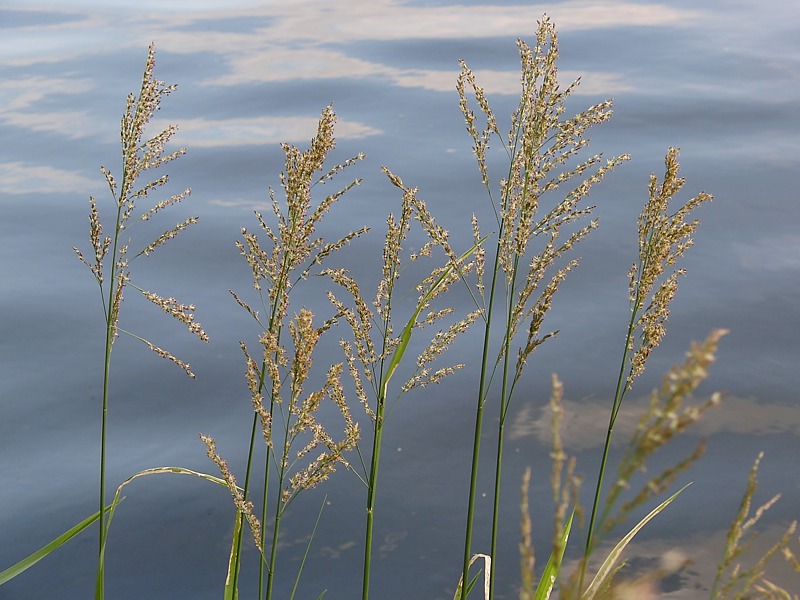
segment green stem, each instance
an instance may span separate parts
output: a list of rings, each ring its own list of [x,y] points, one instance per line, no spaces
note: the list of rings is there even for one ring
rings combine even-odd
[[[276,507],[270,555],[269,565],[267,573],[267,582],[266,599],[271,600],[272,596],[278,545],[278,540],[281,518],[286,505],[284,503],[282,491],[284,487],[288,462],[288,458],[291,446],[292,440],[290,436],[291,422],[291,409],[285,422],[284,433],[283,451],[278,476],[278,491],[275,504]],[[269,451],[267,454],[267,466],[268,468]]]
[[[487,378],[489,354],[492,315],[499,268],[500,241],[502,237],[502,226],[496,249],[488,308],[485,318],[485,326],[476,413],[469,487],[467,515],[465,530],[464,552],[462,568],[462,580],[460,600],[466,600],[469,577],[469,567],[472,553],[471,548],[473,531],[477,482],[484,407],[487,393]]]
[[[265,527],[266,529],[270,471],[270,460],[272,447],[268,445],[266,451],[264,462],[264,481],[262,493],[262,524],[261,541],[263,549],[266,536]],[[265,563],[263,552],[259,562],[258,593],[258,599],[264,598]],[[268,572],[270,581],[273,572],[274,560],[272,551],[276,549],[277,538],[274,537],[271,552],[270,568]],[[263,389],[264,381],[266,370],[266,360],[262,364],[259,386],[259,394]],[[271,395],[270,403],[269,414],[274,414],[276,398]],[[254,426],[253,435],[255,435],[256,420],[258,419],[257,413],[254,417]],[[278,334],[279,341],[281,332],[279,329]],[[280,486],[278,497],[280,501]],[[281,482],[283,478],[281,474]],[[276,522],[276,530],[278,525]]]
[[[517,271],[519,264],[519,255],[514,258],[514,265],[508,299],[506,329],[504,338],[502,383],[495,468],[495,476],[490,554],[493,561],[493,567],[490,573],[490,598],[494,598],[494,588],[497,554],[497,541],[499,525],[499,516],[501,477],[504,440],[504,426],[511,398],[508,388],[508,377],[512,322],[512,314],[514,299],[514,291]]]
[[[104,596],[104,580],[103,551],[106,541],[106,519],[103,510],[105,503],[106,450],[107,428],[107,412],[109,392],[109,381],[111,352],[112,336],[108,333],[113,328],[108,324],[105,346],[104,372],[103,391],[101,424],[99,502],[101,509],[99,513],[99,531],[98,566],[96,592],[96,599],[101,600]]]
[[[581,567],[579,590],[583,589],[585,573],[590,553],[593,549],[595,524],[610,447],[615,421],[625,393],[627,389],[627,385],[625,377],[625,369],[628,359],[630,346],[639,312],[636,307],[641,303],[637,302],[632,311],[626,336],[623,355],[621,363],[613,402],[598,475],[585,547],[584,556]]]
[[[248,496],[249,490],[251,469],[254,452],[254,447],[257,428],[257,415],[254,415],[253,423],[251,429],[251,433],[245,477],[243,489],[243,496],[246,500]],[[235,583],[235,587],[238,586],[238,582],[241,563],[240,559],[241,555],[242,537],[241,529],[235,540],[235,564],[232,576]],[[259,590],[259,598],[261,598],[260,589]]]
[[[117,200],[117,211],[115,232],[111,257],[112,261],[107,303],[105,307],[106,329],[104,356],[103,390],[101,422],[100,459],[99,505],[99,530],[98,567],[95,596],[97,600],[104,598],[104,552],[107,531],[105,514],[106,458],[107,436],[107,424],[111,355],[114,341],[115,319],[115,299],[117,287],[123,283],[117,280],[118,266],[118,244],[122,214],[122,203]],[[123,179],[123,190],[126,190],[126,181]]]
[[[267,501],[269,498],[269,476],[270,470],[269,465],[270,453],[270,449],[267,447],[267,454],[264,458],[264,487],[261,494],[261,546],[263,549],[266,538],[267,506]],[[258,561],[258,598],[264,598],[264,585],[265,567],[266,563],[262,552],[261,560]],[[270,415],[274,407],[271,403],[270,408]],[[277,540],[273,540],[273,549]],[[270,566],[270,573],[273,571]]]
[[[382,436],[383,425],[385,410],[385,397],[379,397],[376,409],[372,454],[370,467],[366,508],[366,525],[364,559],[364,567],[362,589],[362,599],[367,600],[369,595],[370,576],[375,502]]]
[[[291,262],[294,246],[291,242],[283,254],[279,279],[276,285],[276,292],[269,311],[270,316],[267,329],[272,332],[276,325],[276,320],[278,316],[278,304],[285,288],[292,268]],[[256,412],[253,417],[243,493],[244,497],[248,497],[249,487],[252,469],[255,442],[258,425],[259,416]],[[264,468],[265,475],[262,496],[262,548],[265,536],[269,474],[269,464],[271,448],[267,447]],[[233,576],[237,587],[240,569],[243,528],[240,528],[236,540],[236,564]],[[264,558],[262,555],[259,565],[258,588],[258,598],[262,598],[264,591]],[[266,359],[261,364],[258,390],[261,394],[265,383],[266,367]],[[274,566],[274,545],[271,554],[270,567],[267,577],[268,583],[267,598],[271,593],[272,566]],[[298,225],[297,220],[294,215],[290,215],[292,222],[292,234],[288,238],[294,241]],[[273,413],[276,399],[271,396],[269,414]],[[277,330],[278,345],[280,343],[281,329],[279,324]]]
[[[272,599],[272,594],[274,579],[275,568],[277,553],[278,537],[282,512],[279,508],[276,512],[271,546],[269,566],[267,574],[267,585],[266,596],[267,600]],[[280,497],[277,504],[280,506]]]
[[[493,502],[492,527],[491,536],[490,555],[492,558],[492,568],[490,574],[490,589],[489,598],[494,598],[494,592],[495,574],[497,551],[497,543],[499,519],[500,486],[501,478],[501,468],[503,452],[504,417],[501,416],[501,421],[498,427],[498,435],[496,455],[496,463]],[[503,411],[501,406],[501,413]]]
[[[248,497],[254,452],[255,441],[258,425],[258,414],[254,413],[249,445],[248,455],[243,492],[244,499]],[[238,581],[240,572],[241,558],[242,530],[240,529],[235,541],[235,551],[236,561],[233,576],[235,587],[238,586]],[[263,597],[264,567],[264,560],[262,555],[259,565],[258,594],[259,599]],[[264,361],[261,366],[259,381],[259,393],[263,390],[266,368],[266,362]],[[262,506],[262,524],[266,524],[266,491],[265,491]],[[267,485],[269,472],[268,468],[269,448],[267,448],[267,457],[265,460],[265,490]],[[262,526],[262,549],[265,538],[264,530]],[[271,413],[275,399],[271,399],[270,413]]]

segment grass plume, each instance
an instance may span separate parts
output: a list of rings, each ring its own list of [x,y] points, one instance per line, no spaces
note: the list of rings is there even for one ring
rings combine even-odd
[[[496,218],[497,240],[492,261],[482,255],[475,294],[485,327],[477,400],[462,571],[462,580],[468,582],[478,469],[485,408],[496,377],[499,381],[497,449],[495,455],[492,531],[489,554],[496,559],[505,424],[514,391],[532,354],[538,346],[558,333],[542,331],[546,314],[561,283],[578,264],[578,259],[564,259],[598,225],[594,219],[584,224],[594,208],[583,203],[594,185],[629,157],[625,155],[603,161],[602,155],[582,156],[589,143],[587,130],[610,119],[612,102],[607,100],[569,118],[565,117],[565,103],[580,81],[561,89],[557,75],[558,41],[553,23],[546,16],[540,21],[534,47],[518,40],[521,68],[520,102],[512,115],[508,138],[503,138],[483,89],[477,83],[473,73],[462,60],[457,89],[468,132],[473,142],[473,151]],[[499,183],[499,193],[495,192],[487,163],[491,139],[498,137],[508,161],[508,171]],[[490,347],[495,326],[503,332],[499,349]],[[519,335],[522,341],[515,354],[512,348]],[[482,279],[485,272],[492,278],[487,286]],[[466,599],[466,585],[461,590],[460,599]],[[479,233],[478,221],[473,219],[473,229]]]
[[[787,528],[779,540],[770,547],[749,567],[744,567],[737,560],[755,538],[753,528],[763,516],[780,498],[780,494],[776,494],[751,513],[753,499],[757,489],[757,474],[763,455],[762,451],[757,457],[750,471],[746,488],[737,514],[729,529],[723,554],[718,566],[709,600],[735,600],[752,597],[755,591],[761,592],[766,597],[791,598],[786,590],[764,579],[764,567],[768,560],[778,553],[782,553],[791,563],[792,554],[789,545],[797,529],[797,522],[793,521]],[[796,560],[793,566],[800,573]]]
[[[431,309],[431,304],[474,267],[475,261],[469,262],[470,255],[480,250],[480,239],[466,252],[458,257],[449,244],[448,233],[438,225],[415,189],[405,186],[400,178],[384,167],[384,172],[394,186],[402,190],[400,213],[397,217],[390,213],[384,242],[382,277],[377,287],[371,310],[354,279],[345,270],[330,270],[325,273],[347,293],[349,305],[329,291],[328,298],[350,327],[353,342],[343,339],[341,345],[357,395],[371,422],[372,431],[369,464],[362,458],[362,470],[358,475],[367,487],[364,562],[362,600],[369,596],[376,495],[383,433],[388,412],[399,397],[413,388],[427,386],[462,368],[461,363],[431,371],[431,365],[480,315],[480,311],[472,311],[454,322],[445,330],[439,330],[426,348],[417,357],[415,370],[397,392],[390,391],[389,384],[403,359],[414,331],[438,322],[453,313],[452,308]],[[445,265],[434,269],[416,288],[419,295],[415,308],[410,316],[404,316],[404,325],[399,334],[395,334],[394,301],[403,260],[403,246],[415,217],[428,239],[419,251],[410,255],[408,261],[415,261],[431,255],[436,248],[444,254]],[[377,334],[373,333],[373,323],[377,324]]]
[[[250,502],[257,436],[259,428],[267,450],[262,467],[263,485],[258,502],[261,506],[261,524],[269,520],[271,479],[275,475],[278,492],[271,502],[272,541],[268,544],[262,528],[258,546],[270,555],[260,562],[258,597],[271,598],[273,594],[281,519],[289,505],[300,491],[314,487],[329,477],[338,464],[348,464],[343,455],[354,446],[360,435],[358,424],[351,417],[341,381],[342,364],[330,365],[321,388],[308,391],[315,349],[321,337],[343,315],[337,314],[315,326],[311,310],[302,307],[292,318],[290,312],[292,293],[296,285],[313,273],[335,252],[366,232],[367,228],[356,230],[331,243],[315,233],[318,225],[343,195],[361,182],[355,179],[315,203],[312,192],[315,187],[331,181],[345,169],[363,158],[362,153],[326,170],[323,166],[335,146],[334,129],[337,117],[329,105],[322,111],[315,136],[305,151],[288,144],[282,144],[286,167],[279,177],[285,200],[279,201],[273,189],[268,192],[274,225],[260,212],[255,213],[260,232],[255,233],[243,228],[238,248],[251,270],[260,310],[253,307],[231,290],[232,297],[255,321],[259,330],[260,358],[241,342],[245,358],[247,383],[254,412],[242,498],[246,502]],[[344,422],[341,440],[335,440],[316,416],[326,397],[335,405]],[[234,591],[238,586],[241,552],[241,529],[236,528],[228,578]],[[244,513],[238,503],[238,514]]]
[[[693,235],[699,223],[697,219],[690,219],[692,212],[702,204],[711,200],[710,194],[700,193],[671,213],[670,203],[686,182],[679,175],[678,150],[670,147],[665,158],[665,174],[661,183],[654,174],[650,179],[648,200],[638,219],[638,258],[629,271],[629,291],[630,315],[616,388],[610,414],[608,427],[596,485],[585,549],[587,559],[594,546],[597,520],[600,515],[599,503],[614,425],[626,394],[631,388],[634,381],[644,370],[647,359],[663,338],[672,300],[677,292],[678,279],[686,272],[679,267],[667,272],[693,243]]]
[[[190,194],[189,188],[136,213],[152,192],[166,185],[170,178],[165,174],[141,183],[141,176],[176,159],[186,152],[183,148],[168,153],[165,148],[178,128],[172,124],[149,139],[145,137],[148,124],[164,98],[175,89],[175,85],[166,85],[155,77],[155,47],[150,45],[139,95],[129,94],[121,122],[120,137],[122,152],[122,178],[120,184],[107,167],[100,167],[112,198],[115,215],[110,236],[105,233],[96,200],[90,196],[89,237],[94,260],[87,260],[78,248],[74,248],[77,257],[89,268],[99,287],[105,319],[105,341],[100,456],[99,508],[102,516],[105,510],[107,419],[110,391],[109,385],[112,348],[120,332],[140,341],[157,355],[174,363],[194,379],[190,365],[145,338],[118,327],[125,288],[129,285],[182,324],[201,341],[208,342],[208,337],[194,317],[195,306],[182,304],[173,298],[163,298],[132,283],[131,265],[133,261],[152,252],[198,221],[198,217],[192,217],[166,230],[154,239],[132,246],[138,240],[132,238],[137,222],[147,221],[168,207],[178,203]],[[104,597],[103,557],[107,531],[107,520],[100,517],[99,559],[96,598]]]

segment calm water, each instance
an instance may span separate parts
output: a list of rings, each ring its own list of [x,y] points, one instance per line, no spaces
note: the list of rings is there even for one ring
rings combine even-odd
[[[636,547],[637,565],[679,546],[695,561],[694,567],[669,581],[667,598],[700,598],[739,502],[749,466],[760,449],[765,451],[758,500],[783,491],[783,498],[764,520],[764,541],[797,516],[800,493],[799,345],[800,244],[797,178],[800,150],[797,112],[800,95],[799,9],[796,2],[609,2],[558,2],[516,5],[490,1],[228,2],[224,11],[205,1],[163,2],[5,2],[0,6],[0,275],[0,570],[17,561],[95,510],[102,347],[101,309],[94,282],[70,248],[86,248],[88,195],[108,204],[99,164],[118,172],[118,122],[127,92],[137,89],[148,42],[158,44],[157,77],[180,84],[158,117],[181,126],[177,139],[190,153],[169,168],[175,192],[190,184],[194,193],[162,223],[197,213],[201,224],[139,266],[139,280],[158,292],[193,302],[212,343],[202,348],[149,305],[125,303],[126,326],[192,362],[197,382],[125,337],[115,346],[108,477],[114,483],[144,468],[170,463],[213,472],[197,433],[214,434],[234,470],[241,474],[251,419],[238,340],[254,340],[256,333],[227,290],[248,291],[251,275],[233,245],[242,226],[254,227],[253,208],[265,208],[267,186],[278,187],[282,142],[307,143],[322,107],[333,101],[340,119],[335,162],[363,150],[368,158],[350,173],[365,179],[328,222],[330,236],[366,223],[376,229],[343,259],[356,275],[374,283],[384,220],[400,199],[378,170],[383,163],[416,187],[442,224],[463,231],[469,211],[486,209],[454,91],[459,57],[475,68],[499,116],[510,114],[517,80],[516,37],[532,40],[538,17],[548,11],[560,31],[562,81],[583,75],[574,110],[614,96],[615,118],[592,134],[593,148],[611,155],[629,151],[634,157],[592,194],[602,228],[577,250],[584,260],[562,289],[547,326],[562,332],[535,357],[514,407],[508,454],[504,546],[498,561],[504,597],[512,598],[517,577],[518,482],[524,466],[532,465],[536,540],[545,555],[550,521],[546,420],[543,411],[551,371],[564,379],[570,415],[566,437],[589,481],[596,468],[626,317],[626,272],[634,256],[636,215],[646,195],[647,176],[661,170],[667,146],[680,146],[687,193],[712,192],[716,201],[701,211],[702,222],[670,321],[669,334],[633,395],[644,395],[690,344],[716,326],[730,328],[703,394],[718,388],[729,393],[723,408],[708,417],[686,443],[658,461],[674,460],[703,434],[710,441],[706,458],[680,482],[695,481],[666,516],[649,525]],[[459,572],[475,377],[469,372],[426,393],[411,394],[399,403],[388,424],[377,520],[375,598],[448,598]],[[232,517],[229,495],[197,479],[161,476],[132,484],[112,528],[108,553],[108,598],[219,598],[223,584]],[[285,522],[278,596],[286,597],[316,513],[328,496],[298,597],[354,598],[360,585],[363,489],[353,475],[340,471],[328,484],[299,498]],[[0,598],[90,598],[96,540],[92,530],[1,589]],[[461,344],[450,358],[471,360],[470,345]],[[484,550],[485,523],[480,522],[476,550]],[[487,476],[478,493],[491,493]]]

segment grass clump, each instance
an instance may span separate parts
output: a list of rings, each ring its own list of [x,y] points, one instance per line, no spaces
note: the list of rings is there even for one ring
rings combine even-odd
[[[569,118],[564,117],[566,102],[580,81],[561,89],[557,75],[558,43],[555,26],[546,16],[540,23],[534,47],[518,40],[521,63],[521,100],[512,115],[508,138],[501,137],[496,117],[469,67],[462,61],[457,88],[477,164],[494,213],[497,235],[494,257],[481,267],[473,296],[483,317],[484,337],[477,395],[462,573],[462,581],[467,582],[472,549],[475,505],[485,408],[490,401],[496,403],[498,423],[495,457],[491,541],[489,555],[496,558],[505,426],[514,391],[531,356],[538,346],[559,333],[542,331],[544,320],[559,286],[578,263],[578,258],[565,259],[577,244],[598,226],[596,220],[577,226],[590,217],[594,207],[584,203],[593,186],[630,157],[624,155],[603,161],[601,153],[583,159],[582,153],[589,145],[587,130],[610,119],[612,103],[609,99]],[[491,180],[487,158],[492,138],[498,137],[509,166],[496,191]],[[498,327],[502,338],[499,347],[492,346]],[[467,598],[467,586],[461,586],[460,599]],[[483,125],[479,126],[475,110],[482,115]],[[493,594],[494,576],[490,576],[490,587]],[[470,108],[470,95],[477,108]],[[491,280],[484,284],[484,272]],[[523,339],[517,350],[511,347]]]
[[[431,371],[431,365],[480,315],[480,311],[472,311],[449,325],[446,330],[439,330],[426,348],[418,355],[412,375],[401,385],[390,389],[390,382],[402,362],[414,331],[439,322],[453,313],[452,307],[432,309],[431,305],[455,283],[466,276],[479,261],[466,262],[473,253],[480,253],[482,240],[477,238],[473,247],[458,257],[450,246],[447,232],[438,225],[414,189],[406,187],[400,178],[384,168],[384,172],[392,183],[403,191],[399,217],[389,214],[383,252],[382,278],[379,283],[370,309],[355,280],[344,270],[326,272],[349,296],[350,307],[329,291],[329,300],[348,324],[352,335],[352,342],[342,338],[341,344],[357,397],[363,406],[371,426],[371,449],[366,461],[360,447],[361,469],[355,472],[366,487],[365,535],[362,598],[369,597],[373,537],[377,487],[383,432],[392,405],[404,394],[413,388],[427,386],[462,368],[463,363]],[[431,255],[435,249],[443,253],[444,265],[433,269],[428,277],[416,286],[419,296],[412,314],[404,316],[405,323],[397,336],[394,332],[394,301],[403,260],[402,249],[415,217],[428,239],[417,253],[410,255],[409,262]]]
[[[237,247],[251,269],[258,310],[232,290],[232,297],[256,322],[260,350],[257,354],[241,343],[246,365],[246,378],[254,411],[243,490],[239,492],[225,462],[216,454],[213,438],[203,436],[209,455],[220,468],[233,495],[237,511],[226,589],[231,594],[237,594],[241,560],[243,518],[249,523],[259,550],[264,556],[259,569],[259,597],[271,598],[273,594],[281,520],[292,501],[301,491],[315,487],[331,475],[338,464],[348,465],[345,454],[354,447],[360,435],[359,425],[352,419],[341,381],[343,364],[329,366],[321,388],[308,391],[316,347],[320,339],[342,315],[337,313],[315,326],[312,311],[302,307],[294,316],[290,315],[291,299],[296,286],[320,268],[327,258],[368,229],[362,228],[331,242],[314,235],[319,223],[341,197],[360,182],[357,178],[315,204],[312,194],[314,186],[327,182],[364,156],[360,154],[324,171],[325,160],[334,146],[335,113],[330,106],[323,110],[315,137],[306,151],[284,143],[285,169],[280,178],[285,198],[281,203],[270,189],[270,204],[277,226],[271,226],[260,212],[256,212],[259,234],[242,229],[243,240],[237,242]],[[325,398],[336,406],[344,422],[341,438],[336,441],[316,416]],[[266,451],[261,465],[256,465],[256,439],[261,436]],[[264,479],[258,497],[253,493],[252,480],[257,471]],[[253,512],[252,497],[257,497],[261,507],[259,523]],[[270,520],[271,541],[266,539],[267,528],[260,525]],[[278,488],[273,498],[269,495],[271,484]]]
[[[227,488],[235,510],[227,573],[220,577],[223,599],[238,599],[246,527],[258,552],[257,598],[285,597],[279,582],[279,537],[288,509],[300,493],[324,483],[340,466],[364,484],[362,599],[373,591],[373,546],[383,437],[392,409],[404,394],[460,372],[465,364],[438,364],[445,352],[471,327],[482,328],[475,360],[475,414],[466,504],[461,565],[453,565],[454,600],[481,593],[485,599],[498,598],[497,583],[505,427],[519,383],[537,347],[558,335],[544,324],[563,281],[579,264],[574,248],[599,226],[586,199],[593,188],[630,157],[587,156],[590,129],[611,119],[611,99],[566,117],[566,103],[580,82],[561,87],[557,78],[558,40],[553,23],[546,17],[540,22],[534,45],[518,42],[521,65],[521,95],[505,136],[475,75],[463,61],[455,86],[492,216],[487,224],[474,215],[463,225],[472,234],[470,247],[457,249],[420,194],[386,166],[381,170],[400,195],[399,208],[387,216],[378,285],[370,292],[346,269],[330,263],[340,250],[369,231],[363,226],[330,241],[318,233],[321,223],[361,181],[355,178],[329,193],[316,193],[364,157],[359,153],[330,168],[326,166],[334,149],[336,116],[331,105],[322,110],[316,134],[306,150],[284,143],[284,169],[280,176],[281,193],[269,189],[269,213],[256,212],[254,229],[243,228],[237,246],[252,274],[252,292],[230,294],[253,321],[258,343],[240,342],[249,399],[253,412],[245,470],[241,486],[212,436],[200,435],[219,477],[180,467],[156,467],[132,475],[119,486],[112,502],[106,505],[106,440],[111,350],[120,332],[132,336],[194,377],[189,365],[146,339],[119,327],[123,292],[129,286],[205,342],[209,339],[193,315],[196,308],[134,284],[131,266],[197,222],[195,216],[140,242],[137,226],[190,195],[188,189],[140,209],[151,193],[169,182],[165,174],[141,184],[142,175],[179,157],[185,151],[165,152],[175,126],[147,139],[144,130],[164,97],[174,89],[154,77],[155,54],[151,45],[139,96],[129,96],[121,127],[122,182],[102,167],[117,212],[110,235],[105,233],[97,202],[90,197],[90,242],[94,258],[75,251],[99,285],[104,313],[105,338],[98,512],[0,576],[2,584],[99,520],[100,538],[96,598],[104,597],[104,555],[110,523],[124,487],[142,475],[188,474]],[[626,397],[662,339],[683,269],[678,265],[699,226],[693,212],[712,198],[704,192],[673,208],[685,181],[679,176],[678,149],[667,150],[663,179],[651,176],[646,203],[637,220],[638,245],[629,276],[630,313],[587,527],[570,572],[564,572],[571,540],[584,523],[576,459],[567,454],[561,431],[564,385],[556,374],[551,378],[553,535],[548,560],[537,574],[527,470],[521,483],[520,600],[656,597],[658,579],[685,566],[682,557],[631,580],[622,578],[623,557],[634,536],[686,489],[673,490],[677,478],[704,454],[704,442],[675,464],[636,484],[649,459],[721,402],[719,393],[701,401],[693,397],[714,361],[724,330],[713,330],[703,342],[693,344],[684,361],[667,373],[621,455],[612,484],[606,483],[612,434]],[[755,526],[778,496],[751,512],[760,455],[752,469],[739,513],[735,516],[710,594],[712,600],[753,597],[792,598],[791,593],[765,578],[765,562],[780,554],[799,573],[800,565],[791,547],[795,523],[750,568],[739,564]],[[476,490],[482,476],[493,482],[489,539],[475,540]],[[488,474],[480,471],[487,407],[495,411],[497,441]],[[336,334],[338,363],[316,365],[323,341]],[[330,283],[321,303],[314,303],[303,283],[314,275]],[[624,526],[627,530],[602,558],[596,556],[601,540]],[[295,597],[313,538],[313,531],[288,597]],[[409,284],[403,274],[410,263],[427,275]],[[502,178],[493,177],[494,143],[503,162]],[[420,350],[415,342],[422,329],[437,330]],[[632,528],[625,525],[634,511],[649,510]],[[410,305],[399,300],[409,292],[417,297]],[[461,299],[472,303],[468,310],[455,310]],[[322,303],[325,314],[311,312]],[[421,245],[410,254],[408,244]]]

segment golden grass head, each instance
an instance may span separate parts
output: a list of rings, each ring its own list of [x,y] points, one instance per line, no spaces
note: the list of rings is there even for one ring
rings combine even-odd
[[[640,340],[631,359],[631,366],[627,381],[629,387],[635,378],[642,373],[649,355],[659,344],[666,332],[665,325],[670,313],[669,306],[677,291],[679,277],[686,272],[682,269],[675,269],[664,278],[662,277],[694,242],[692,237],[699,223],[696,219],[689,219],[693,211],[702,204],[711,200],[713,196],[703,192],[692,198],[674,212],[670,212],[670,203],[686,182],[679,175],[678,148],[670,148],[665,158],[665,175],[660,184],[655,175],[651,176],[648,201],[638,219],[638,234],[639,256],[629,272],[629,294],[633,313],[638,316],[635,326],[640,330]],[[631,337],[631,350],[634,342]]]
[[[251,501],[245,499],[241,489],[237,485],[236,480],[229,468],[227,462],[217,453],[215,440],[211,437],[200,434],[201,439],[207,448],[207,455],[218,467],[225,483],[233,498],[234,503],[238,511],[244,516],[248,523],[256,546],[263,555],[262,537],[261,534],[261,525],[253,511],[253,505]]]
[[[541,334],[541,326],[559,285],[577,264],[576,260],[570,261],[553,275],[547,275],[560,258],[598,226],[596,220],[565,234],[569,226],[591,215],[593,206],[582,206],[592,187],[629,157],[624,155],[603,161],[600,154],[584,158],[580,156],[589,143],[587,132],[593,126],[607,121],[611,116],[612,100],[597,104],[569,118],[565,118],[565,102],[579,84],[579,80],[564,88],[560,86],[557,73],[558,41],[554,24],[545,16],[539,24],[534,47],[519,39],[518,44],[521,66],[521,88],[519,104],[513,113],[507,140],[501,140],[510,162],[508,175],[500,181],[499,207],[495,207],[498,232],[497,265],[505,275],[507,288],[516,295],[512,304],[508,335],[513,338],[524,323],[528,324],[527,340],[518,353],[515,378],[519,379],[528,358],[538,345],[558,332]],[[492,136],[500,137],[496,119],[483,90],[476,82],[474,74],[462,60],[457,86],[459,100],[483,182],[492,194],[487,157]],[[483,298],[485,258],[482,252],[476,259],[479,297]],[[473,232],[477,239],[479,228],[477,220],[473,218]],[[485,125],[479,127],[477,113],[482,113]],[[532,243],[541,239],[540,248],[531,251]],[[567,193],[552,194],[567,186]],[[475,109],[470,107],[472,102],[468,96],[473,96]]]
[[[344,455],[355,447],[360,436],[359,425],[352,419],[340,379],[342,364],[334,364],[328,370],[326,380],[322,388],[306,396],[304,400],[292,402],[291,410],[296,418],[288,435],[292,440],[307,432],[311,434],[311,439],[295,456],[299,460],[317,448],[324,448],[307,466],[295,472],[290,479],[290,487],[283,491],[286,502],[291,496],[303,490],[312,488],[325,481],[335,470],[338,464],[349,465]],[[327,432],[324,426],[316,417],[322,401],[326,396],[336,405],[345,423],[343,438],[336,442]]]
[[[132,226],[131,219],[138,205],[146,200],[151,192],[166,185],[170,179],[165,173],[140,186],[138,180],[145,171],[159,167],[186,153],[183,148],[167,154],[166,146],[178,128],[172,125],[148,139],[144,135],[152,117],[160,109],[161,100],[175,89],[175,85],[167,85],[155,78],[155,47],[150,45],[139,95],[129,94],[121,121],[122,163],[123,174],[121,186],[108,168],[100,167],[116,206],[116,221],[113,227],[113,237],[104,234],[97,202],[90,196],[89,236],[95,259],[90,264],[78,249],[73,248],[79,259],[88,266],[99,286],[110,330],[109,339],[113,342],[122,330],[118,327],[124,288],[131,282],[131,262],[142,256],[149,256],[153,251],[198,222],[198,217],[191,217],[166,230],[153,240],[142,245],[140,250],[134,254],[128,251],[132,240],[128,233]],[[182,323],[204,343],[209,338],[194,317],[194,306],[181,304],[173,298],[165,298],[130,283],[148,300]],[[139,220],[147,221],[169,206],[178,203],[191,193],[188,188],[140,212]],[[138,335],[129,334],[150,348],[156,354],[173,362],[194,378],[189,365],[165,350]],[[105,262],[111,250],[111,282],[106,281],[105,274],[109,269]]]
[[[352,157],[324,172],[324,162],[335,146],[334,129],[337,117],[331,106],[327,106],[320,116],[316,135],[307,150],[301,151],[297,146],[282,144],[285,156],[285,170],[279,175],[286,201],[279,202],[273,189],[269,191],[272,210],[278,225],[270,226],[260,212],[255,213],[261,229],[269,240],[269,244],[262,243],[256,234],[242,228],[243,241],[237,241],[236,245],[252,270],[254,288],[259,291],[266,289],[270,305],[274,307],[268,327],[275,331],[283,325],[289,306],[289,295],[294,284],[308,275],[313,267],[320,265],[332,254],[369,229],[363,228],[353,231],[333,242],[327,242],[321,237],[314,237],[317,226],[335,203],[347,192],[361,182],[356,179],[323,199],[315,206],[311,192],[315,186],[329,181],[349,166],[364,158],[363,153]],[[257,318],[257,314],[235,295],[238,302]]]

